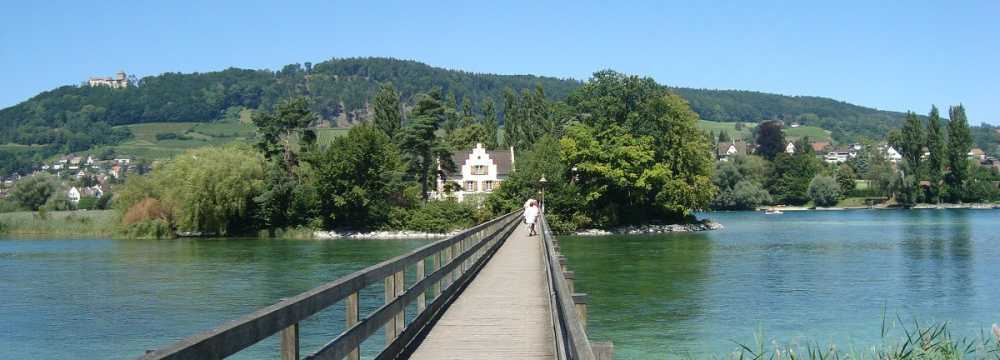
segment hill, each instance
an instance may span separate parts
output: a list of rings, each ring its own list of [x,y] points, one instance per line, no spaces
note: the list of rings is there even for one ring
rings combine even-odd
[[[752,134],[753,128],[757,125],[756,123],[728,122],[721,122],[702,120],[698,122],[698,127],[705,132],[715,136],[721,132],[725,132],[730,138],[739,138],[748,141],[752,141]],[[814,126],[803,125],[803,126],[784,128],[786,138],[790,140],[795,140],[807,137],[812,141],[823,141],[828,142],[832,141],[831,132],[822,128]]]
[[[549,99],[563,99],[582,83],[578,80],[529,75],[504,75],[475,73],[434,67],[414,61],[385,58],[350,58],[325,61],[314,65],[310,63],[288,65],[277,71],[230,68],[222,71],[189,74],[171,73],[145,77],[122,89],[84,86],[65,86],[41,93],[19,104],[0,110],[0,144],[43,145],[18,150],[18,154],[32,153],[36,158],[83,150],[102,145],[124,145],[142,139],[131,139],[126,125],[149,123],[196,123],[226,121],[245,117],[247,109],[268,109],[282,99],[293,96],[304,96],[310,99],[312,109],[322,117],[322,127],[343,127],[368,117],[368,104],[380,83],[391,82],[397,87],[405,104],[411,104],[415,94],[437,87],[455,96],[457,105],[469,100],[476,111],[484,99],[492,98],[502,110],[503,89],[509,88],[518,91],[541,85]],[[890,129],[897,127],[903,114],[877,110],[821,97],[787,96],[748,91],[672,88],[689,101],[694,111],[707,121],[756,123],[763,120],[782,119],[829,130],[837,141],[852,141],[860,137],[880,138]]]

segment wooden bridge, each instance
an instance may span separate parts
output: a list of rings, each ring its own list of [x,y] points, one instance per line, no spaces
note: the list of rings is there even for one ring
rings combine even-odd
[[[429,244],[411,252],[369,267],[205,332],[188,338],[164,348],[147,352],[141,359],[218,359],[228,357],[272,336],[280,338],[280,359],[359,359],[361,343],[381,331],[386,339],[375,359],[612,359],[613,348],[610,342],[591,342],[586,333],[587,295],[574,292],[573,272],[567,270],[566,261],[543,216],[540,222],[540,236],[529,236],[519,212],[514,212],[466,230],[455,236]],[[345,314],[345,330],[325,344],[304,357],[299,342],[299,324],[311,316],[341,303]],[[384,304],[368,314],[360,314],[359,292],[371,286],[383,287]],[[415,304],[416,311],[411,314],[406,309]],[[413,274],[408,284],[406,273]]]

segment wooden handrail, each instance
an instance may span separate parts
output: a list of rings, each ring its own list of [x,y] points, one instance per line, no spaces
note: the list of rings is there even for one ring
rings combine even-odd
[[[177,342],[165,348],[147,353],[139,359],[218,359],[227,357],[278,333],[282,333],[282,358],[298,358],[298,323],[346,298],[348,329],[309,358],[321,359],[346,357],[356,359],[359,344],[385,325],[390,340],[380,357],[392,357],[404,350],[420,328],[457,295],[458,289],[468,282],[503,242],[517,224],[520,211],[516,211],[468,229],[454,236],[434,242],[410,252],[379,263],[270,306],[216,328]],[[358,293],[367,286],[383,281],[393,287],[393,297],[387,297],[385,305],[363,319],[351,318],[358,315]],[[407,327],[403,325],[405,306],[422,299],[428,290],[435,294],[434,301],[417,314],[417,319]],[[405,288],[403,272],[411,265],[423,266],[429,256],[435,269],[410,287]]]
[[[572,273],[567,270],[565,258],[559,252],[557,243],[552,234],[544,215],[540,217],[540,232],[544,242],[545,259],[550,295],[550,306],[552,310],[554,336],[556,348],[557,358],[561,360],[593,360],[597,359],[586,332],[586,295],[575,293],[567,278],[568,271],[573,279]],[[580,299],[585,299],[581,305]],[[582,306],[583,310],[577,310]]]

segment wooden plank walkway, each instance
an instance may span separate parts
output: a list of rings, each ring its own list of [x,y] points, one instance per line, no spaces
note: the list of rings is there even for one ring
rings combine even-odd
[[[412,355],[410,359],[551,359],[555,358],[552,320],[543,254],[542,240],[540,236],[528,237],[527,225],[520,224],[494,256],[438,321],[427,336]]]

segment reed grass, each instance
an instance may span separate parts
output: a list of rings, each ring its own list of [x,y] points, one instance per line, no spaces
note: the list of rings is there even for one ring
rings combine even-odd
[[[91,210],[87,211],[69,211],[29,212],[25,211],[0,214],[0,234],[6,235],[29,236],[57,236],[61,237],[74,236],[106,236],[113,235],[116,230],[115,213],[111,210]]]
[[[888,321],[883,310],[880,343],[866,348],[858,348],[851,346],[843,348],[833,344],[821,344],[817,342],[808,342],[803,345],[792,345],[773,343],[767,344],[761,330],[754,334],[755,342],[751,344],[737,343],[738,349],[734,352],[715,358],[719,359],[742,360],[906,360],[915,359],[938,360],[972,360],[987,359],[1000,360],[1000,326],[994,324],[991,331],[981,331],[979,335],[974,337],[956,337],[951,334],[948,323],[921,324],[917,321],[905,322],[897,316],[895,322]],[[901,334],[893,334],[895,329]]]

